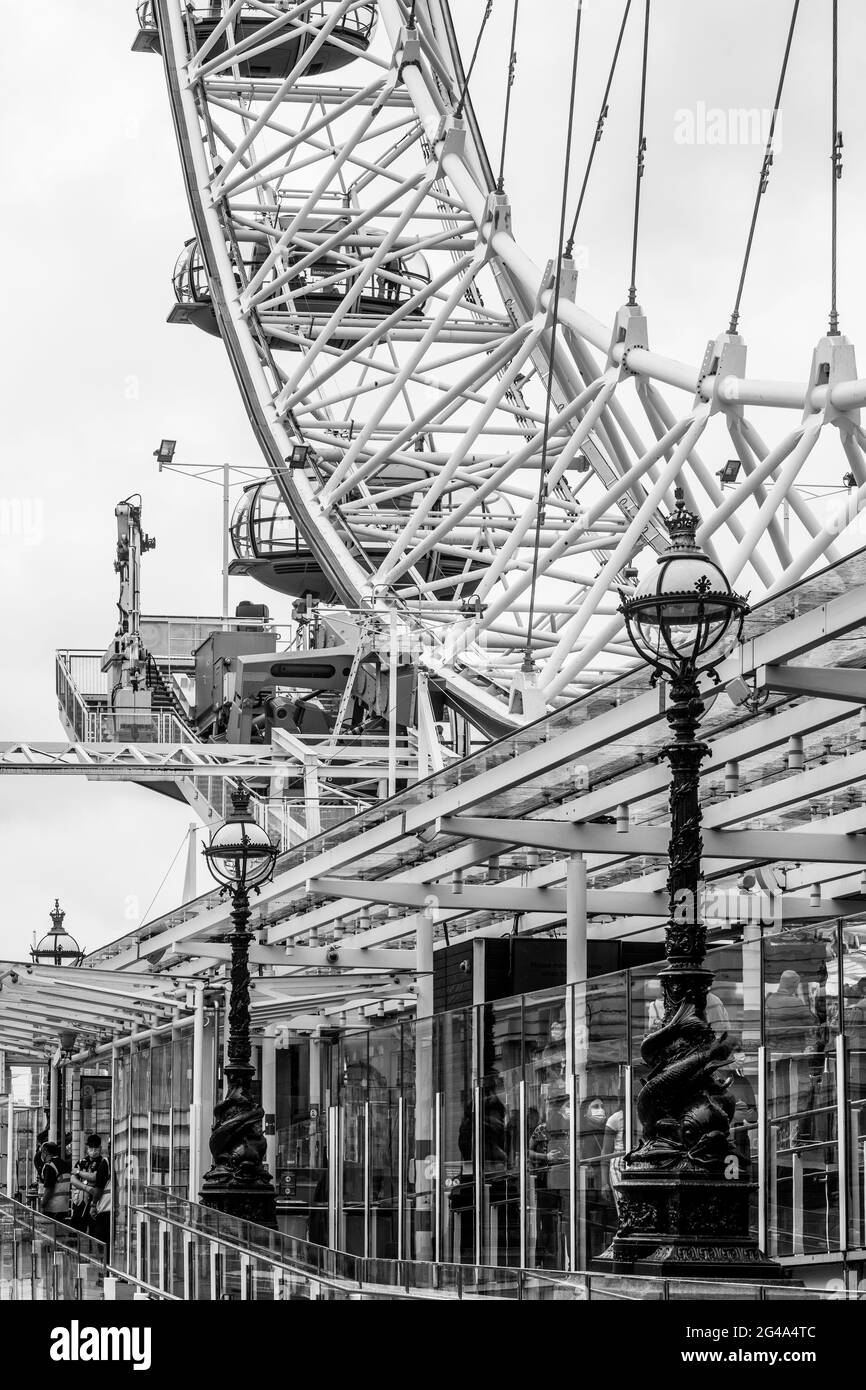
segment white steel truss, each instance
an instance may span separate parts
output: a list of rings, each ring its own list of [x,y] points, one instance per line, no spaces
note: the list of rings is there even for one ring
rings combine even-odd
[[[202,35],[183,0],[154,0],[193,219],[213,310],[262,448],[287,506],[341,599],[353,608],[391,607],[437,640],[427,662],[448,682],[469,673],[460,698],[523,710],[519,672],[528,649],[541,701],[554,705],[592,685],[598,668],[617,670],[625,659],[616,595],[628,566],[646,564],[660,543],[659,517],[679,484],[703,518],[701,541],[753,595],[775,591],[834,555],[866,496],[859,409],[866,399],[850,343],[839,335],[819,341],[806,384],[749,380],[744,339],[730,332],[713,337],[701,364],[681,364],[650,350],[647,317],[636,304],[615,309],[607,326],[581,309],[575,267],[539,270],[519,246],[508,198],[497,190],[476,122],[461,109],[460,62],[446,0],[421,0],[410,8],[399,0],[379,0],[377,31],[333,83],[314,74],[323,54],[346,51],[345,28],[371,9],[350,0],[276,8],[262,0],[244,0],[244,15],[269,17],[257,36],[238,37],[239,7],[224,0],[219,28]],[[837,430],[856,486],[828,518],[819,519],[801,482],[809,456],[827,429]],[[770,447],[744,413],[750,404],[796,410],[801,421]],[[256,77],[249,54],[273,51],[298,39],[297,61],[281,79]],[[743,476],[724,490],[700,449],[735,451]],[[670,406],[658,386],[687,393],[685,409]],[[302,465],[288,466],[299,442],[311,448]],[[551,419],[545,429],[545,398],[551,381]],[[531,593],[534,622],[529,633],[525,613]]]

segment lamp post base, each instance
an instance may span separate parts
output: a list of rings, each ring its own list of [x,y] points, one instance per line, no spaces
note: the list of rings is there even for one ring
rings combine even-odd
[[[780,1282],[785,1277],[780,1265],[766,1256],[748,1235],[750,1198],[756,1189],[756,1184],[700,1173],[640,1169],[625,1173],[618,1187],[620,1227],[610,1247],[592,1263],[598,1273],[655,1275],[662,1278],[711,1279],[739,1282]]]
[[[200,1201],[202,1205],[220,1214],[276,1230],[278,1226],[276,1216],[276,1201],[273,1189],[231,1187],[211,1188],[204,1187],[200,1193]]]

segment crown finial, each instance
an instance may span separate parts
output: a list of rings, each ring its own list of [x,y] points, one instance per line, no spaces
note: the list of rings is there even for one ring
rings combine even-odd
[[[50,914],[53,925],[53,930],[58,933],[62,930],[63,922],[65,918],[65,912],[60,906],[58,897],[55,901],[54,907]]]
[[[671,516],[667,518],[665,523],[669,534],[671,548],[678,550],[693,550],[697,549],[696,533],[699,523],[699,518],[686,507],[684,492],[682,488],[678,486],[675,490],[676,507]]]
[[[242,779],[232,792],[232,810],[229,819],[234,820],[250,820],[250,790]]]

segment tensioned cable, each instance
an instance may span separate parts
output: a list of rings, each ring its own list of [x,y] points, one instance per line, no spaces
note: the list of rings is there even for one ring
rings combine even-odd
[[[509,65],[504,116],[500,166],[497,187],[499,194],[504,193],[505,173],[505,164],[512,94],[515,78],[517,56],[516,51],[516,40],[520,0],[514,0]]]
[[[570,234],[565,251],[565,258],[571,258],[579,220],[596,152],[602,138],[605,124],[609,111],[609,98],[632,0],[626,0],[618,36],[596,126],[595,135],[591,146]]]
[[[641,190],[645,167],[646,144],[645,131],[645,118],[649,32],[651,0],[646,0],[641,81],[639,132],[636,166],[631,275],[627,304],[634,307],[637,303],[636,277],[640,211]]]
[[[838,0],[833,0],[832,32],[832,116],[831,233],[831,305],[829,319],[829,334],[836,337],[839,332],[839,322],[837,306],[837,262],[838,184],[842,176],[842,133],[838,128]]]
[[[568,119],[558,246],[558,255],[554,291],[549,370],[547,386],[542,451],[540,466],[529,610],[522,668],[527,673],[535,670],[532,652],[532,645],[541,536],[547,475],[547,462],[559,310],[562,286],[563,254],[566,226],[570,167],[571,161],[583,0],[577,0],[577,10],[573,54],[570,99]]]
[[[773,145],[790,53],[800,4],[800,0],[794,0],[793,8],[765,152],[760,175],[734,308],[732,312],[728,330],[729,334],[735,334],[738,328],[741,302],[762,198],[767,189],[773,161]]]
[[[175,853],[163,878],[142,918],[142,925],[148,925],[148,916],[159,896],[181,852],[186,844],[188,844],[189,832],[185,832],[182,840]]]
[[[463,89],[454,113],[455,117],[461,119],[463,112],[463,108],[468,92],[469,86],[477,59],[485,29],[493,8],[493,0],[487,0],[485,11],[482,19],[469,68],[464,83]]]

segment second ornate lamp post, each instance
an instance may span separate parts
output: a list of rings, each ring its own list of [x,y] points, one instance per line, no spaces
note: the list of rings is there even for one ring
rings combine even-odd
[[[56,897],[50,916],[53,928],[37,942],[34,935],[34,945],[29,949],[33,964],[56,967],[79,967],[87,954],[64,927],[65,913]],[[65,1149],[66,1123],[66,1098],[65,1071],[61,1064],[51,1067],[51,1083],[49,1097],[49,1133],[60,1142],[62,1153]],[[61,1029],[59,1033],[59,1044],[61,1057],[68,1058],[73,1054],[77,1032],[72,1029]]]
[[[213,1125],[209,1143],[213,1162],[202,1183],[201,1204],[239,1218],[276,1228],[275,1194],[270,1173],[263,1162],[267,1147],[262,1129],[263,1109],[252,1100],[251,1088],[255,1073],[251,1063],[249,946],[252,936],[248,928],[250,917],[249,895],[272,877],[278,851],[265,832],[250,815],[250,794],[242,782],[232,796],[233,812],[214,833],[204,853],[211,873],[231,897],[233,926],[226,1095],[215,1104]]]
[[[664,1003],[663,1024],[646,1036],[640,1051],[648,1072],[636,1105],[643,1132],[639,1146],[626,1156],[618,1189],[619,1229],[598,1268],[630,1269],[667,1275],[748,1278],[778,1276],[778,1268],[765,1258],[749,1235],[749,1198],[753,1189],[733,1145],[729,1127],[735,1106],[724,1071],[732,1052],[725,1035],[717,1035],[706,1019],[707,993],[714,977],[706,967],[706,930],[702,920],[700,766],[710,749],[697,738],[704,709],[699,687],[700,675],[715,674],[714,666],[740,637],[748,604],[733,591],[721,568],[701,551],[696,540],[697,518],[685,509],[682,493],[677,489],[677,508],[667,523],[671,543],[633,594],[620,596],[631,643],[652,669],[654,682],[663,677],[669,682],[668,720],[673,737],[663,750],[671,768],[669,877],[670,915],[665,934],[665,964],[660,973]]]
[[[65,911],[59,906],[59,901],[56,897],[54,907],[50,914],[53,928],[36,943],[34,934],[34,944],[30,950],[31,959],[36,964],[55,966],[79,966],[86,955],[76,941],[64,928]]]

